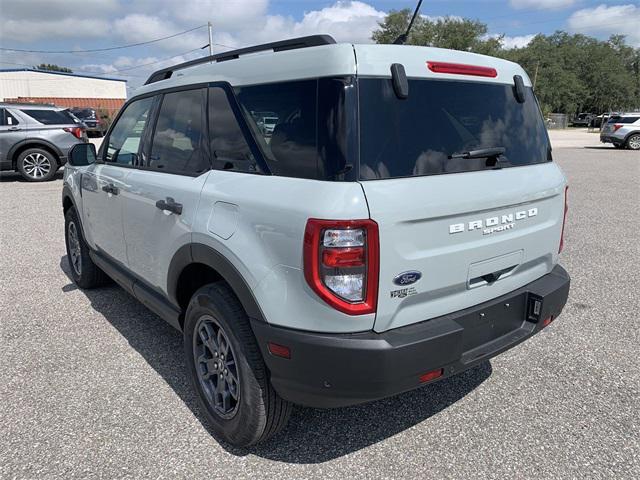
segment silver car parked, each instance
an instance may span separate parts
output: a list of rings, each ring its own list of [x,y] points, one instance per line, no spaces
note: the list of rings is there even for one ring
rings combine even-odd
[[[617,148],[627,148],[633,150],[640,150],[640,112],[634,113],[627,113],[612,115],[602,129],[600,136],[600,141],[604,143],[611,143]]]
[[[17,171],[28,181],[46,181],[52,179],[58,169],[66,163],[69,150],[76,144],[86,141],[85,126],[67,110],[52,106],[24,104],[0,103],[0,171]]]

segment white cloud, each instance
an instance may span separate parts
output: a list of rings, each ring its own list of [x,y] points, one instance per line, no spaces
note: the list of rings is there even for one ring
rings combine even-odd
[[[530,35],[516,36],[504,36],[502,40],[502,44],[505,49],[521,48],[527,46],[536,35],[537,34],[528,34]]]
[[[576,11],[568,18],[568,26],[570,30],[577,33],[610,35],[617,34],[626,35],[629,43],[640,48],[640,7],[632,4],[625,5],[609,6],[603,4],[593,8],[588,8]]]
[[[70,17],[53,21],[45,20],[10,20],[4,21],[0,31],[3,38],[26,43],[43,39],[57,38],[61,39],[72,38],[95,38],[109,35],[109,24],[107,21],[98,19],[83,19]]]
[[[292,18],[279,15],[267,15],[259,29],[246,29],[235,35],[239,44],[246,45],[258,42],[275,40],[317,34],[329,34],[337,40],[358,43],[371,43],[371,34],[378,26],[378,22],[384,18],[385,12],[379,11],[366,3],[358,1],[338,1],[334,5],[318,10],[306,12],[300,21],[296,21]]]
[[[528,34],[530,35],[514,36],[508,36],[504,35],[501,40],[502,47],[506,49],[520,48],[524,47],[529,44],[536,34]],[[498,34],[487,34],[482,37],[483,41],[492,38],[498,38],[502,35]]]
[[[81,18],[94,18],[113,13],[119,9],[119,4],[117,0],[5,0],[0,0],[0,10],[4,19],[9,18],[19,20],[45,20],[50,21],[68,17]]]
[[[510,0],[510,4],[513,8],[520,9],[536,9],[540,10],[551,9],[559,9],[566,8],[575,4],[578,0]]]
[[[160,18],[156,16],[141,14],[129,14],[122,18],[118,19],[113,22],[113,32],[128,43],[134,43],[145,42],[168,36],[183,31],[185,27],[175,24],[171,21]],[[170,51],[182,51],[201,47],[207,43],[208,39],[206,29],[201,29],[190,33],[182,35],[156,43],[155,46]]]

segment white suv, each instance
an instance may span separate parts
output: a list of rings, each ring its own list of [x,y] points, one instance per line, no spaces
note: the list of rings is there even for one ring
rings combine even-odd
[[[633,150],[640,150],[640,112],[635,113],[617,114],[611,116],[601,130],[600,137],[601,142],[606,143],[611,143],[617,148],[627,148]]]
[[[569,276],[558,264],[566,213],[566,179],[552,159],[548,136],[528,77],[518,64],[465,52],[410,46],[336,44],[330,36],[313,36],[228,52],[156,72],[121,110],[98,153],[90,143],[74,147],[65,176],[63,196],[68,257],[74,281],[82,288],[98,287],[108,275],[183,334],[189,376],[214,430],[229,443],[246,446],[270,437],[286,423],[292,403],[315,407],[340,407],[386,397],[459,373],[502,352],[540,331],[559,315],[568,297]],[[257,126],[266,112],[278,121],[271,132]]]

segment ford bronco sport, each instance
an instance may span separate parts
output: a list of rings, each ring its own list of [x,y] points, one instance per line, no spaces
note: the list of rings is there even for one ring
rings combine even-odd
[[[94,288],[110,277],[182,333],[188,373],[207,418],[218,436],[236,445],[250,445],[274,435],[287,421],[292,403],[315,407],[339,407],[391,396],[458,373],[507,350],[540,331],[559,315],[568,297],[569,277],[558,263],[567,209],[565,176],[552,160],[550,142],[528,77],[520,66],[500,59],[463,52],[413,46],[336,44],[330,36],[313,36],[227,52],[157,71],[121,110],[98,153],[90,143],[74,147],[64,177],[63,200],[68,258],[73,279],[80,288]],[[271,132],[259,127],[266,113],[278,121]]]

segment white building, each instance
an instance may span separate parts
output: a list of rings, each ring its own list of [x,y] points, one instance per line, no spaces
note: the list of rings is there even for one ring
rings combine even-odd
[[[45,71],[24,68],[26,69],[0,69],[0,101],[9,102],[19,102],[50,103],[62,107],[87,107],[107,111],[111,116],[122,106],[126,99],[126,80],[85,75],[80,74]]]

